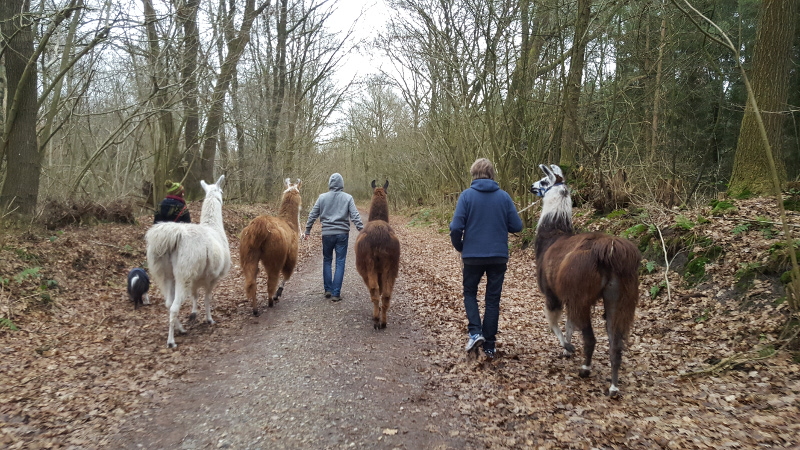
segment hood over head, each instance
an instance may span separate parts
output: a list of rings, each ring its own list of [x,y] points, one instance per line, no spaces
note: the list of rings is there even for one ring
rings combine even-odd
[[[339,173],[335,173],[330,176],[329,181],[329,190],[338,191],[342,191],[344,186],[343,177]]]

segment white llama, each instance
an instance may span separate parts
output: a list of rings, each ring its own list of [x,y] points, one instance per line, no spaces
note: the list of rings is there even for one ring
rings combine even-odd
[[[225,178],[223,174],[215,184],[209,185],[201,180],[201,185],[206,193],[199,224],[166,222],[159,223],[150,228],[146,234],[148,266],[155,281],[165,298],[165,304],[169,311],[169,331],[167,343],[168,347],[175,347],[174,332],[176,324],[180,333],[186,333],[178,317],[181,304],[187,295],[191,296],[192,306],[191,320],[196,319],[198,289],[203,288],[205,295],[206,320],[209,324],[213,324],[210,307],[213,289],[230,270],[231,264],[229,245],[222,221],[222,188]]]

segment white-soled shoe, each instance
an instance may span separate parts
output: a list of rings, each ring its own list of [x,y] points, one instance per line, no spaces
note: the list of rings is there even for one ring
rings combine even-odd
[[[466,350],[468,353],[474,350],[478,346],[482,344],[486,339],[480,334],[474,334],[469,336],[470,337],[466,345]]]

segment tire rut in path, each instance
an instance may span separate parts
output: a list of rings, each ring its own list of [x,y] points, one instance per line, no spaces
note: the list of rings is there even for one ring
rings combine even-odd
[[[115,447],[136,448],[265,448],[376,448],[441,449],[474,447],[467,423],[458,413],[453,398],[426,389],[426,360],[419,350],[434,345],[430,336],[416,321],[403,287],[409,280],[398,279],[385,331],[374,331],[372,324],[372,307],[367,290],[355,269],[353,248],[357,234],[351,230],[342,301],[335,303],[322,296],[320,237],[314,236],[312,260],[303,262],[287,284],[281,299],[273,308],[266,308],[265,289],[259,277],[260,317],[247,320],[234,339],[219,343],[219,352],[196,364],[188,373],[191,382],[173,380],[163,401],[146,410],[131,414],[112,441]],[[234,291],[224,295],[241,295],[241,270],[234,269],[228,277],[233,277]]]

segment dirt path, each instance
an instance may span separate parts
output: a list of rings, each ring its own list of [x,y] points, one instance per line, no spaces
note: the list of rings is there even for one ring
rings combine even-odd
[[[151,406],[128,415],[117,434],[111,438],[112,447],[137,448],[243,448],[468,448],[478,446],[469,440],[469,423],[458,414],[452,396],[441,395],[426,388],[425,359],[421,350],[431,347],[431,339],[412,314],[403,280],[398,281],[386,331],[376,332],[372,328],[371,307],[367,292],[355,269],[353,247],[357,233],[352,230],[341,302],[333,303],[322,296],[320,240],[318,236],[311,241],[313,258],[305,259],[286,286],[283,298],[271,309],[266,308],[264,283],[258,283],[263,315],[247,321],[242,328],[224,339],[212,332],[203,339],[220,339],[218,351],[180,379],[170,383],[165,392],[159,392]],[[238,266],[228,276],[230,284],[240,287],[243,283]],[[178,337],[178,352],[183,348]]]

